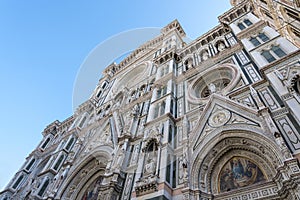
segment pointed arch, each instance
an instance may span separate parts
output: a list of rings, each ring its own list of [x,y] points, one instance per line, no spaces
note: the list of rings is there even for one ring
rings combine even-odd
[[[278,167],[283,165],[283,156],[279,148],[274,141],[266,136],[258,129],[248,130],[250,129],[239,128],[241,129],[229,130],[231,129],[225,130],[219,129],[218,133],[215,133],[213,137],[211,137],[191,154],[190,170],[191,188],[198,190],[203,193],[210,194],[217,196],[224,191],[220,191],[220,177],[225,165],[232,159],[237,158],[242,158],[246,160],[249,160],[257,166],[262,171],[263,181],[254,181],[254,183],[263,183],[271,187],[277,186],[272,180],[276,176]],[[235,192],[237,193],[241,190],[237,190]],[[241,187],[237,189],[245,189]]]
[[[107,163],[112,159],[112,155],[113,149],[109,146],[100,146],[92,151],[87,155],[82,157],[82,161],[77,163],[71,168],[68,176],[61,187],[62,187],[61,192],[56,196],[62,199],[66,198],[75,199],[80,199],[83,195],[86,189],[98,178],[104,174]]]

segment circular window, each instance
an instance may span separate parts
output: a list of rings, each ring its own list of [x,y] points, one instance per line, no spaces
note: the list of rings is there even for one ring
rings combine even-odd
[[[208,100],[209,96],[214,93],[218,93],[223,95],[227,93],[234,88],[234,87],[238,82],[240,78],[240,73],[238,69],[235,65],[231,64],[223,64],[214,67],[201,73],[199,78],[198,78],[191,83],[188,89],[188,100],[192,103],[197,103],[195,104],[202,103],[207,100]]]

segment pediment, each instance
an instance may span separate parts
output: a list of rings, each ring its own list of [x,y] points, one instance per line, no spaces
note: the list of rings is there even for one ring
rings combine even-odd
[[[222,130],[229,130],[240,129],[244,126],[245,127],[252,127],[261,128],[261,119],[258,115],[257,110],[253,108],[250,108],[240,103],[234,101],[226,97],[221,96],[215,93],[210,99],[200,116],[198,123],[192,133],[192,146],[195,150],[205,138],[210,137],[209,135],[216,134],[213,132],[222,132]]]

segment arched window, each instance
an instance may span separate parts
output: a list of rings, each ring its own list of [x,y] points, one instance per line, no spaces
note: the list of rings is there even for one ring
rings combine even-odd
[[[84,116],[81,121],[79,125],[80,128],[82,128],[87,118],[88,117]]]
[[[270,51],[265,50],[263,51],[262,51],[261,55],[270,63],[276,60],[274,56],[270,53]]]
[[[165,105],[166,105],[164,100],[161,104],[160,113],[160,115],[164,115],[165,113]]]
[[[153,117],[154,119],[158,117],[159,113],[159,106],[157,105],[155,105],[154,110],[154,116]]]
[[[248,19],[244,19],[243,22],[239,22],[237,25],[241,31],[242,30],[243,30],[247,27],[251,26],[253,23]]]
[[[272,46],[271,50],[279,57],[281,58],[282,57],[286,55],[286,53],[278,46]]]
[[[260,42],[257,38],[253,37],[250,39],[250,41],[255,47],[261,44]]]
[[[247,27],[242,23],[238,23],[237,25],[241,31],[242,30],[243,30]]]
[[[262,40],[264,42],[268,41],[269,39],[269,37],[264,33],[259,33],[258,36],[258,38]]]
[[[75,139],[72,137],[67,144],[65,148],[68,152],[69,151],[74,142]]]
[[[102,93],[102,90],[99,90],[99,91],[96,96],[98,97],[96,98],[100,98],[100,97]]]
[[[34,157],[26,167],[25,169],[28,171],[30,170],[33,165],[35,161],[35,159]]]
[[[50,140],[49,136],[44,142],[41,147],[41,149],[45,149],[47,145],[50,141]]]
[[[105,89],[107,85],[107,82],[103,82],[102,87],[102,89]]]
[[[64,155],[60,155],[53,168],[56,172],[59,168],[65,157]]]
[[[171,99],[170,106],[170,113],[175,116],[176,116],[176,113],[174,113],[174,101],[175,100]]]
[[[16,189],[20,184],[24,177],[23,173],[22,175],[20,175],[12,187],[14,189]]]
[[[272,46],[270,50],[263,50],[261,54],[269,63],[275,61],[275,60],[280,58],[286,55],[286,53],[278,46]]]
[[[165,87],[158,88],[157,91],[157,99],[161,98],[162,97],[167,94],[167,86],[163,86]]]
[[[47,177],[47,179],[43,184],[40,189],[38,193],[38,196],[43,196],[43,195],[45,192],[49,184],[49,180]]]
[[[244,22],[247,26],[249,26],[253,24],[249,19],[245,19]]]

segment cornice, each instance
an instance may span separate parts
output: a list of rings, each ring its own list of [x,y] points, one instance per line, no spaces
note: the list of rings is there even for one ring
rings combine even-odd
[[[160,35],[147,42],[139,47],[128,56],[119,63],[120,64],[113,63],[106,68],[104,69],[103,74],[105,76],[114,76],[121,71],[129,66],[137,60],[144,56],[144,55],[149,54],[149,52],[153,50],[163,39],[163,35]],[[113,70],[113,74],[110,75],[110,71]]]
[[[174,30],[175,30],[179,33],[181,37],[185,37],[186,35],[186,34],[182,27],[176,18],[175,20],[170,23],[163,28],[162,28],[161,32],[164,36],[165,35]]]
[[[189,44],[185,46],[181,49],[178,52],[179,55],[183,56],[187,53],[188,54],[194,53],[193,52],[202,47],[205,46],[218,38],[230,32],[230,29],[221,24],[219,24],[212,29],[207,32],[199,37]]]
[[[242,87],[227,94],[229,97],[230,98],[242,95],[243,94],[249,94],[250,92],[249,85],[246,85]],[[251,85],[256,89],[264,87],[269,85],[269,82],[266,80],[262,79],[262,80],[256,82]]]
[[[229,24],[240,18],[242,16],[252,11],[252,7],[249,1],[243,1],[243,2],[235,6],[218,17],[218,18],[220,22],[228,25]]]
[[[224,60],[224,58],[226,58],[234,54],[235,52],[240,51],[244,48],[243,47],[240,43],[238,43],[233,46],[224,50],[225,51],[220,52],[214,56],[209,58],[208,60],[202,62],[198,65],[184,72],[179,76],[177,77],[176,82],[181,82],[185,80],[187,80],[196,74],[200,71],[204,71],[213,66]]]
[[[257,34],[266,26],[268,26],[267,22],[262,20],[245,29],[236,35],[239,40],[244,39],[242,38],[247,38],[253,35]]]
[[[269,73],[272,70],[277,68],[279,66],[277,65],[282,65],[289,64],[290,59],[294,58],[295,56],[299,63],[300,56],[299,58],[300,49],[298,49],[298,50],[291,53],[286,56],[283,57],[265,66],[260,69],[260,71],[263,76],[263,78],[266,78],[265,74]]]

